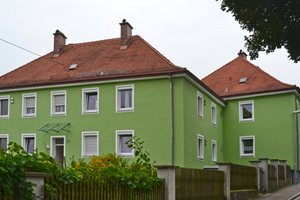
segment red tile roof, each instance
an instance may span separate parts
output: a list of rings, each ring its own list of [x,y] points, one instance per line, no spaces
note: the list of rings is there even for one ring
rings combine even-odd
[[[0,77],[0,88],[20,87],[34,85],[54,84],[64,82],[100,79],[109,77],[113,77],[141,75],[149,73],[157,73],[171,71],[186,71],[186,69],[177,66],[173,64],[144,40],[139,36],[132,36],[132,42],[126,50],[120,50],[120,38],[99,41],[75,44],[68,44],[59,57],[53,58],[53,52],[52,52],[6,74]],[[75,70],[69,70],[69,67],[73,64],[78,64]]]
[[[284,90],[295,89],[300,91],[298,87],[294,85],[291,85],[281,82],[265,72],[245,59],[240,56],[225,65],[212,73],[206,77],[202,79],[202,82],[212,89],[216,93],[223,98],[226,97],[236,96],[250,94],[267,92]],[[247,78],[245,83],[241,84],[239,82],[241,78]]]

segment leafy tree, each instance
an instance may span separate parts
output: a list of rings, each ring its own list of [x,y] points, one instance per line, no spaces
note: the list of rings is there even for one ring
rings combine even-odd
[[[245,45],[250,55],[250,59],[257,59],[260,51],[265,51],[267,54],[273,52],[278,48],[285,47],[289,53],[288,57],[296,63],[300,60],[300,0],[250,0],[252,1],[244,0],[222,0],[221,7],[222,11],[231,12],[242,28],[250,32],[250,36],[245,36]]]

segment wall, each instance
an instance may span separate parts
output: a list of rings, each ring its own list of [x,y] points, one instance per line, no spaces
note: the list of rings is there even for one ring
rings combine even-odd
[[[235,100],[229,100],[228,104],[224,110],[224,160],[227,162],[231,162],[236,164],[251,165],[248,161],[260,158],[276,158],[280,160],[287,160],[287,164],[293,166],[294,156],[294,135],[293,112],[295,109],[295,97],[293,93],[289,93],[285,94],[281,94]],[[244,158],[246,157],[240,157],[240,136],[249,136],[254,134],[255,138],[255,157]],[[249,100],[254,100],[254,122],[239,122],[239,101],[246,101]]]

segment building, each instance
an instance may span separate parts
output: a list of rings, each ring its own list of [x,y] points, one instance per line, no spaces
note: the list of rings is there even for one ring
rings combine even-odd
[[[185,167],[202,168],[206,166],[216,165],[215,162],[223,161],[223,122],[222,111],[227,103],[186,69],[173,64],[139,36],[132,36],[132,26],[124,20],[121,24],[121,38],[76,44],[66,44],[66,36],[58,30],[54,33],[54,51],[0,77],[0,101],[1,105],[0,130],[1,143],[5,144],[10,141],[14,141],[22,145],[27,152],[32,152],[36,149],[50,153],[58,162],[69,163],[69,159],[74,155],[76,159],[110,153],[115,153],[133,160],[134,154],[133,149],[128,149],[125,144],[133,135],[145,141],[144,148],[151,153],[151,159],[160,165],[168,165],[172,164]]]
[[[240,52],[238,57],[206,77],[202,81],[185,68],[177,67],[139,36],[132,36],[132,26],[124,20],[120,23],[121,31],[120,38],[66,45],[66,36],[58,30],[54,33],[54,47],[53,51],[0,77],[0,146],[5,147],[10,140],[21,144],[27,152],[31,153],[35,150],[47,152],[61,163],[69,163],[71,157],[88,159],[93,155],[115,153],[134,160],[134,151],[126,147],[125,142],[134,136],[143,140],[145,149],[150,152],[152,161],[159,165],[173,165],[192,168],[212,168],[217,166],[215,162],[231,162],[237,164],[250,165],[248,161],[264,158],[287,160],[287,164],[291,165],[293,169],[299,169],[299,141],[298,128],[299,120],[294,120],[297,116],[300,90],[297,86],[285,84],[279,81],[248,61],[246,53]]]

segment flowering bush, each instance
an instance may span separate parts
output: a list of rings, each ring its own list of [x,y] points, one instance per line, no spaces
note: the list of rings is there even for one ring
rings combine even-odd
[[[130,164],[129,165],[128,160],[114,154],[110,154],[99,156],[93,156],[90,162],[86,163],[82,158],[77,163],[72,157],[71,166],[85,175],[98,176],[101,183],[107,181],[114,182],[120,182],[125,185],[128,185],[132,188],[138,188],[146,190],[150,190],[159,185],[163,183],[161,179],[157,178],[157,173],[156,169],[150,163],[149,152],[142,152],[143,146],[142,147],[143,142],[139,142],[139,139],[132,139],[126,144],[130,147],[135,149],[135,156],[139,157],[135,160],[137,161]]]

